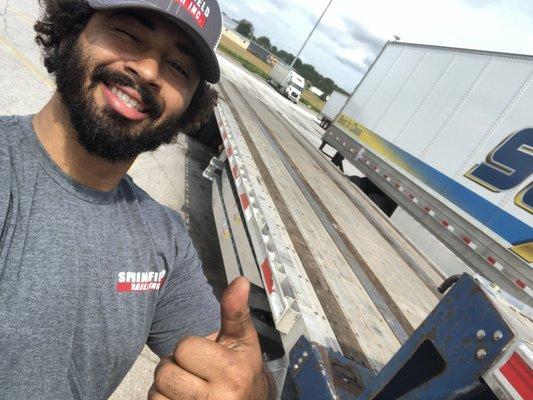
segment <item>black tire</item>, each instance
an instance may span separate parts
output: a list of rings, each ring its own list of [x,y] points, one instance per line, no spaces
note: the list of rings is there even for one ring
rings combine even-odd
[[[362,191],[366,193],[366,186],[367,178],[363,177],[355,176],[351,176],[350,175],[349,180],[361,189]]]
[[[332,163],[338,167],[343,173],[344,171],[343,165],[344,157],[338,151],[331,159]]]
[[[210,147],[216,152],[223,143],[215,116],[213,112],[210,116],[208,120],[198,131],[191,135],[193,137],[200,142],[205,145]]]
[[[383,212],[383,213],[389,217],[391,217],[395,211],[398,206],[394,201],[385,194],[375,193],[371,193],[367,195],[369,199],[373,201]]]

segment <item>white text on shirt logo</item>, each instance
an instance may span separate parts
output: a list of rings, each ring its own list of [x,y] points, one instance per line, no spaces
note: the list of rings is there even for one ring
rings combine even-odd
[[[116,290],[121,293],[125,292],[144,291],[155,291],[159,290],[165,279],[166,271],[157,272],[118,272],[118,281],[116,284]]]

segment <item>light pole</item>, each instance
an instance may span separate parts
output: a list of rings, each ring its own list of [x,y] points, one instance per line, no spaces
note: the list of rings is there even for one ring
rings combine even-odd
[[[307,37],[305,41],[290,66],[291,71],[292,70],[296,61],[299,57],[309,40],[316,29],[320,23],[323,17],[330,6],[333,0],[330,0],[328,4],[322,13],[320,17]]]

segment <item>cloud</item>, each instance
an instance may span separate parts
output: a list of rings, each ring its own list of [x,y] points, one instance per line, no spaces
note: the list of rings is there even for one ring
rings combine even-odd
[[[511,3],[509,0],[463,0],[465,4],[475,8],[481,8],[494,7],[503,9],[508,10],[512,10],[520,12],[529,15],[533,15],[533,2],[529,0],[518,0]]]
[[[404,40],[410,42],[518,53],[530,53],[533,45],[533,0],[405,0],[401,1],[381,0],[335,0],[300,57],[302,61],[313,65],[318,72],[333,79],[339,85],[348,89],[353,87],[375,59],[387,39],[396,33]],[[296,54],[326,5],[328,0],[219,0],[222,9],[236,19],[246,18],[254,24],[256,36],[266,36],[279,48]],[[240,12],[234,12],[236,4]]]
[[[364,46],[374,55],[378,53],[385,43],[384,39],[372,33],[365,27],[360,23],[351,17],[347,16],[344,19],[350,35],[355,42],[359,43]]]
[[[271,0],[270,3],[275,6],[280,10],[282,11],[286,11],[291,9],[294,8],[292,2],[288,2],[285,0]]]
[[[365,74],[368,68],[368,66],[364,61],[362,62],[356,59],[354,59],[344,54],[335,54],[335,60],[336,58],[339,62],[361,74]]]
[[[320,45],[325,49],[329,49],[335,62],[329,64],[339,64],[352,71],[350,84],[348,79],[342,79],[344,86],[349,87],[354,85],[353,76],[360,76],[364,75],[380,51],[384,44],[385,40],[373,33],[362,24],[351,17],[341,16],[343,17],[329,21],[328,26],[324,26],[320,29],[321,37],[316,45]],[[338,76],[333,78],[338,80]]]
[[[474,7],[480,7],[482,8],[493,4],[498,3],[499,0],[464,0],[466,4],[467,4]]]
[[[227,12],[228,10],[231,15],[236,15],[240,14],[240,8],[235,4],[231,4],[227,6]]]

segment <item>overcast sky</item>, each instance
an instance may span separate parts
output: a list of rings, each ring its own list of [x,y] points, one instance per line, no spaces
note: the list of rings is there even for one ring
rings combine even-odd
[[[533,0],[334,0],[317,30],[300,57],[305,62],[313,65],[321,74],[331,77],[340,86],[351,92],[387,40],[393,40],[394,35],[398,35],[402,41],[409,42],[527,54],[533,54]],[[327,0],[219,0],[222,10],[235,20],[248,19],[254,24],[256,36],[268,36],[273,44],[292,53],[296,54],[316,21],[328,3]]]

